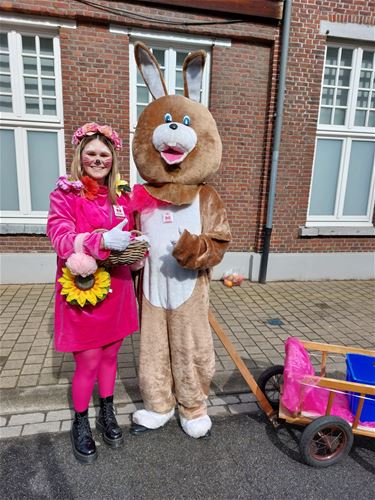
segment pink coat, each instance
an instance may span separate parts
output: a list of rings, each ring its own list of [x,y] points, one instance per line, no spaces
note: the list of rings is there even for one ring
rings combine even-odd
[[[50,194],[50,208],[47,226],[47,233],[58,256],[57,263],[55,306],[55,347],[57,351],[66,352],[80,351],[100,347],[122,339],[138,329],[137,310],[132,277],[128,266],[117,266],[110,270],[111,280],[111,291],[103,301],[94,306],[87,304],[83,307],[69,304],[60,293],[62,286],[57,280],[62,276],[62,270],[68,257],[74,252],[74,240],[79,233],[91,233],[83,240],[83,251],[97,259],[104,259],[109,255],[109,251],[100,249],[101,235],[92,231],[101,228],[110,229],[120,223],[123,217],[117,217],[108,199],[108,191],[106,187],[101,187],[95,200],[89,200],[83,197],[76,191],[67,192],[58,188]],[[126,216],[130,221],[124,229],[129,230],[133,228],[133,218],[129,211],[129,199],[127,195],[122,195],[118,200],[118,205],[122,205]]]

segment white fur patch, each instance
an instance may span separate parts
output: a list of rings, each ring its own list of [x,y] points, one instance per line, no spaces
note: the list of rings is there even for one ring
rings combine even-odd
[[[197,142],[197,136],[194,129],[182,123],[174,122],[170,123],[166,123],[158,126],[154,131],[152,139],[153,144],[156,150],[162,152],[168,149],[168,147],[176,148],[184,154],[183,158],[178,161],[182,161],[194,148]],[[173,129],[169,126],[173,124],[176,125],[177,129]]]
[[[186,229],[193,234],[201,234],[201,228],[199,194],[198,194],[192,204],[180,206],[168,205],[156,209],[152,212],[141,215],[141,223],[142,231],[150,240],[149,256],[146,260],[144,269],[143,292],[148,301],[154,306],[169,309],[176,309],[186,301],[192,294],[195,287],[198,271],[183,269],[172,255],[174,246],[172,242],[176,242],[179,238],[182,231]],[[172,222],[167,223],[163,222],[168,211],[173,215]]]

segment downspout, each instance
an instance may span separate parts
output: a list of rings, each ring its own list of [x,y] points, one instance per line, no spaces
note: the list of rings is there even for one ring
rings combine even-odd
[[[259,277],[259,283],[265,284],[266,280],[270,243],[272,231],[274,204],[275,200],[279,154],[281,138],[283,112],[288,51],[292,0],[284,0],[282,29],[281,52],[280,61],[279,82],[277,94],[276,117],[273,138],[273,145],[271,170],[266,223],[264,230],[264,235],[263,250],[261,258]]]

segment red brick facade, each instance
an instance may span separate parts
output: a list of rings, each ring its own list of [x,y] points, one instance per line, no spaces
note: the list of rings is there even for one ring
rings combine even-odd
[[[223,199],[227,208],[233,234],[232,251],[262,251],[262,230],[265,220],[272,140],[272,126],[275,107],[279,43],[279,29],[277,21],[246,17],[238,24],[194,26],[171,26],[118,16],[88,7],[76,1],[17,0],[17,2],[1,1],[0,6],[4,10],[26,14],[67,18],[77,21],[77,29],[60,29],[60,38],[67,165],[71,158],[70,136],[78,125],[90,120],[113,125],[125,141],[121,161],[125,178],[129,176],[129,37],[108,32],[108,24],[114,23],[129,27],[194,34],[231,39],[231,47],[213,46],[210,91],[210,108],[217,122],[223,142],[223,158],[221,170],[212,180]],[[326,37],[319,34],[320,20],[375,24],[374,2],[356,0],[324,2],[320,0],[302,1],[294,0],[293,6],[284,117],[271,252],[357,252],[371,251],[375,247],[373,238],[341,237],[300,238],[297,229],[305,224],[311,177]],[[192,11],[165,6],[100,1],[100,3],[150,17],[180,21],[226,20],[224,13],[214,17],[213,12]],[[50,252],[51,248],[45,236],[3,235],[1,239],[1,252]]]
[[[271,251],[282,252],[354,252],[375,250],[375,238],[336,237],[304,238],[298,237],[298,227],[305,225],[310,187],[319,105],[321,82],[323,70],[326,35],[319,35],[320,21],[324,20],[333,22],[375,25],[375,2],[362,0],[340,1],[327,2],[318,0],[310,1],[294,0],[293,5],[284,116],[277,191]]]

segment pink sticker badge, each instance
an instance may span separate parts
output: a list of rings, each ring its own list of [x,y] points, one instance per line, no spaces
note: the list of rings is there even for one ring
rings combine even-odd
[[[167,211],[163,213],[163,223],[172,223],[173,221],[173,214],[171,212]]]
[[[119,205],[113,205],[113,208],[115,216],[119,218],[124,218],[125,216],[124,210],[123,206]]]

